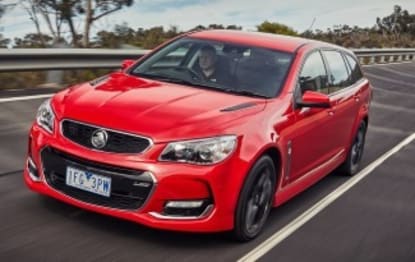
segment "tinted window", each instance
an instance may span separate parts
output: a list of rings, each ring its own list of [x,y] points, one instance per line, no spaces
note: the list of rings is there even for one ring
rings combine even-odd
[[[356,59],[351,56],[347,54],[345,54],[346,59],[350,67],[352,82],[353,84],[362,78],[363,76],[359,66],[356,60]]]
[[[273,50],[262,49],[262,48],[249,47],[242,53],[242,57],[238,59],[233,59],[231,62],[235,83],[238,87],[238,89],[251,91],[262,94],[268,97],[276,96],[275,95],[281,86],[284,78],[288,71],[291,60],[291,55]]]
[[[330,73],[331,73],[329,78],[330,84],[329,92],[332,93],[338,91],[338,90],[348,86],[350,82],[349,79],[349,74],[344,60],[340,52],[334,51],[324,51],[324,56],[326,57],[328,64],[329,69],[330,67]]]
[[[320,92],[328,94],[327,81],[327,75],[322,57],[321,56],[320,52],[315,52],[307,57],[300,74],[300,86],[303,93],[308,90]]]

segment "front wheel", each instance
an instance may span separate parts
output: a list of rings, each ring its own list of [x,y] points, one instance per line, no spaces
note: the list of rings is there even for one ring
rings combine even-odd
[[[353,176],[358,171],[359,165],[361,161],[364,149],[366,132],[366,128],[367,128],[366,124],[363,120],[360,124],[351,146],[346,160],[339,168],[340,173],[341,173],[348,176]]]
[[[242,188],[239,198],[235,215],[235,226],[233,232],[235,238],[240,241],[248,241],[258,236],[262,230],[270,212],[272,205],[276,182],[276,174],[274,164],[272,160],[269,156],[263,156],[256,162],[250,171]]]

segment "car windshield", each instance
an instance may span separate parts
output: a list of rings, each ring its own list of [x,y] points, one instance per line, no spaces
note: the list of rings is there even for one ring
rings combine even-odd
[[[246,46],[225,42],[207,40],[188,37],[184,37],[169,44],[148,57],[134,67],[130,72],[130,74],[140,77],[182,84],[198,88],[205,88],[230,93],[242,95],[268,98],[275,97],[278,93],[283,84],[293,56],[291,53],[251,46]]]

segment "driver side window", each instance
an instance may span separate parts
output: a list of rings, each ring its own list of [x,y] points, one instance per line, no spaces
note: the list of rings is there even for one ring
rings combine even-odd
[[[327,94],[329,93],[327,81],[328,81],[327,73],[325,67],[322,57],[318,50],[307,57],[302,68],[299,79],[301,91],[302,95],[305,91],[311,90],[310,91],[322,92],[321,93]]]

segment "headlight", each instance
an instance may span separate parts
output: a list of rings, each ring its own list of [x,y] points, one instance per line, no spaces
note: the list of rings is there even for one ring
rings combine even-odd
[[[54,128],[54,124],[55,116],[51,106],[51,99],[48,99],[42,103],[38,110],[36,118],[37,124],[49,132],[52,133]]]
[[[232,135],[203,139],[175,142],[168,144],[166,148],[163,151],[159,159],[162,161],[171,161],[182,162],[205,165],[218,163],[228,157],[234,150],[236,146],[237,142],[237,137]]]

